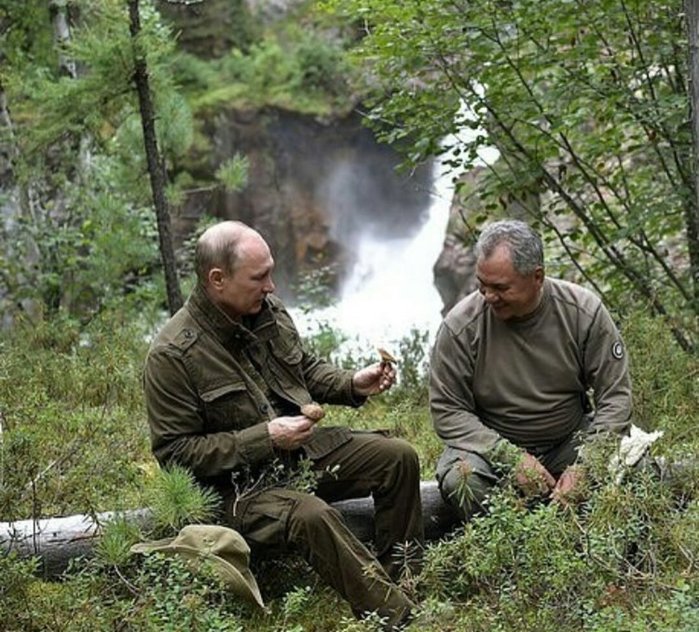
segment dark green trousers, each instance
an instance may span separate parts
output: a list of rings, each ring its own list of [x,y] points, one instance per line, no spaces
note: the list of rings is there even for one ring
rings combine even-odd
[[[376,612],[391,624],[403,620],[413,605],[388,574],[395,572],[394,546],[408,542],[421,545],[423,541],[423,521],[419,490],[420,476],[418,456],[410,444],[400,439],[388,438],[378,433],[354,433],[349,441],[313,463],[313,468],[321,474],[314,495],[281,487],[266,488],[239,498],[227,506],[227,517],[229,525],[239,531],[253,547],[276,547],[300,553],[328,584],[334,587],[349,603],[357,616],[370,612]],[[366,497],[373,496],[375,511],[375,554],[371,553],[346,526],[340,513],[327,503],[351,498]]]

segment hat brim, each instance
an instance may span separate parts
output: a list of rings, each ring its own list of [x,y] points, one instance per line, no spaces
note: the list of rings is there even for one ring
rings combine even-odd
[[[147,554],[152,553],[161,553],[169,555],[180,555],[189,561],[199,564],[208,563],[214,571],[234,593],[242,597],[247,601],[263,608],[265,607],[256,579],[247,568],[240,569],[226,560],[196,548],[174,543],[172,537],[157,541],[134,544],[130,550],[135,553]]]

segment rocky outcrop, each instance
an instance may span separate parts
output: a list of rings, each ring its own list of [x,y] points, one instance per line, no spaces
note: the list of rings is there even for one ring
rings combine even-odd
[[[189,234],[203,214],[229,219],[239,219],[256,227],[271,244],[277,261],[276,282],[283,297],[293,299],[294,287],[300,275],[326,266],[337,284],[351,267],[355,241],[362,232],[371,231],[378,237],[399,237],[408,235],[420,224],[421,216],[430,203],[431,166],[427,165],[408,174],[401,174],[396,171],[401,159],[395,150],[378,142],[356,114],[329,121],[280,110],[269,109],[261,111],[228,110],[220,112],[205,124],[205,133],[212,145],[202,162],[202,178],[211,177],[220,164],[239,152],[249,160],[248,183],[240,192],[228,192],[218,188],[190,193],[183,207],[173,211],[173,228],[180,239]]]
[[[481,209],[477,193],[479,185],[485,174],[485,169],[480,166],[462,175],[450,208],[450,216],[442,250],[433,268],[435,285],[443,302],[442,315],[446,314],[458,301],[476,289],[475,265],[476,261],[473,247],[478,235],[472,231],[469,218],[475,217]]]
[[[442,250],[433,268],[435,285],[442,299],[443,304],[442,315],[446,314],[459,300],[467,295],[476,288],[475,275],[475,256],[472,246],[466,244],[461,237],[451,233],[447,233]]]

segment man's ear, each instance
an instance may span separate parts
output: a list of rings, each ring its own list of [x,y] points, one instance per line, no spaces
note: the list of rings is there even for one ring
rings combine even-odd
[[[536,281],[540,285],[542,285],[545,277],[545,272],[543,267],[540,266],[536,268],[534,272]]]
[[[207,277],[210,286],[217,290],[221,289],[223,285],[224,273],[222,269],[217,267],[214,267],[209,270]]]

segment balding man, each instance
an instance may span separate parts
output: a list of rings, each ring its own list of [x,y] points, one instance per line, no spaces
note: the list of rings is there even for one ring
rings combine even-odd
[[[460,301],[445,318],[438,333],[431,358],[430,404],[434,427],[445,446],[436,471],[442,495],[466,520],[480,509],[489,490],[511,469],[516,483],[527,494],[548,496],[565,503],[579,495],[585,471],[577,461],[581,445],[590,437],[602,433],[626,433],[631,423],[631,389],[626,356],[619,331],[598,296],[580,286],[544,276],[543,246],[539,235],[522,221],[508,220],[492,223],[483,230],[476,246],[478,290]],[[589,408],[588,393],[592,392],[594,411]]]
[[[386,620],[389,628],[406,620],[413,605],[394,582],[399,568],[395,558],[395,545],[422,542],[423,528],[419,489],[419,465],[416,453],[407,442],[374,433],[354,433],[343,427],[323,427],[300,413],[301,407],[311,402],[360,406],[366,398],[392,387],[396,371],[388,363],[377,363],[352,373],[310,355],[303,346],[293,322],[280,300],[273,293],[274,260],[266,242],[256,231],[239,222],[223,222],[206,229],[196,245],[197,284],[184,307],[175,314],[153,341],[146,360],[145,393],[153,452],[161,465],[179,464],[188,468],[202,485],[213,488],[221,495],[227,524],[241,533],[253,547],[279,547],[300,552],[321,577],[347,599],[357,617],[374,611]],[[372,495],[375,507],[375,554],[371,553],[348,529],[339,513],[327,502]],[[303,488],[309,465],[317,477],[314,494]]]

